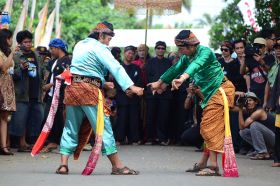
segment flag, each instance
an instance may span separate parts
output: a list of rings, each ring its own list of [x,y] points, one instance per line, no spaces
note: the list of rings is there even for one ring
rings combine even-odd
[[[32,7],[30,15],[29,27],[29,31],[32,32],[32,29],[35,12],[36,6],[36,0],[32,0]]]
[[[61,38],[61,33],[62,29],[61,31],[62,27],[62,20],[60,20],[59,23],[59,25],[56,31],[56,38]]]
[[[60,23],[61,25],[60,21],[62,20],[59,19],[60,13],[60,0],[56,0],[56,7],[55,5],[56,12],[56,16],[55,20],[56,24],[55,29],[56,27],[56,36],[57,34],[58,33],[59,33],[61,28],[59,27],[61,26]]]
[[[42,39],[43,36],[46,23],[47,20],[48,8],[49,1],[47,1],[47,2],[43,8],[41,10],[38,15],[39,19],[39,22],[36,28],[35,33],[34,42],[34,46],[37,47],[40,43]]]
[[[50,42],[53,29],[54,25],[55,15],[55,8],[50,15],[47,21],[45,33],[39,45],[42,46],[48,47],[49,42]]]
[[[9,12],[10,17],[11,16],[12,6],[13,4],[13,0],[7,0],[6,3],[6,4],[4,8],[4,12]]]
[[[27,15],[28,11],[29,0],[24,0],[23,5],[23,6],[18,22],[13,35],[13,44],[15,47],[16,43],[16,36],[18,32],[23,30],[24,28]]]
[[[252,27],[255,32],[259,32],[260,30],[260,28],[257,22],[255,15],[255,0],[241,0],[237,5],[239,8],[243,16],[244,22],[247,25],[253,26]]]

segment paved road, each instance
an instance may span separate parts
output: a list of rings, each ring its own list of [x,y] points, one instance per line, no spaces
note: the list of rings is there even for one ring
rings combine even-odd
[[[89,152],[83,152],[81,158],[77,161],[72,160],[69,165],[70,171],[70,175],[57,175],[53,173],[59,164],[60,156],[56,153],[41,154],[33,159],[29,154],[21,153],[16,153],[13,157],[0,156],[0,186],[42,186],[44,185],[55,186],[88,186],[86,185],[95,186],[146,186],[181,186],[185,185],[196,186],[229,186],[227,185],[265,186],[280,185],[280,168],[271,168],[272,161],[253,161],[244,156],[237,155],[237,160],[239,168],[240,178],[210,177],[197,177],[193,174],[184,172],[186,168],[190,167],[193,163],[199,159],[201,154],[194,151],[195,149],[191,147],[176,147],[170,146],[166,147],[158,146],[120,146],[119,151],[121,158],[127,166],[135,168],[141,172],[139,176],[114,176],[110,175],[111,168],[108,160],[104,157],[100,158],[96,169],[93,175],[89,176],[82,176],[80,175],[85,165]]]

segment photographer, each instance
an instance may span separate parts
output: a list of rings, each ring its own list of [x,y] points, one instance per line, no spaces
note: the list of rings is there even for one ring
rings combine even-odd
[[[20,142],[18,152],[30,152],[31,150],[30,146],[26,142],[25,136],[28,136],[33,139],[30,140],[31,142],[36,139],[40,132],[43,117],[42,94],[43,80],[45,72],[45,68],[44,63],[41,59],[38,53],[32,51],[32,42],[33,36],[28,30],[18,32],[16,39],[19,45],[20,51],[15,54],[14,59],[15,64],[14,69],[14,73],[13,78],[15,87],[16,103],[17,111],[13,114],[12,119],[10,125],[10,132],[11,134],[20,138]]]
[[[201,148],[201,147],[203,143],[203,139],[200,133],[200,124],[202,116],[202,109],[200,104],[204,97],[201,92],[200,88],[195,85],[194,83],[190,83],[188,89],[187,87],[187,91],[188,93],[184,103],[184,107],[186,110],[194,108],[193,109],[193,116],[194,124],[189,128],[182,133],[181,138],[181,139],[183,143],[196,146],[197,148]]]
[[[262,104],[264,100],[264,92],[267,80],[267,74],[270,69],[275,62],[275,60],[274,56],[270,55],[266,55],[266,40],[263,38],[256,38],[253,43],[253,47],[247,47],[245,51],[245,59],[243,62],[241,59],[240,73],[243,75],[249,73],[250,77],[250,90],[248,91],[254,92],[260,99]]]
[[[253,146],[255,151],[256,151],[256,155],[251,157],[250,159],[255,160],[265,160],[270,158],[269,150],[274,147],[274,143],[275,135],[274,133],[275,129],[274,125],[275,117],[269,113],[265,112],[265,110],[257,105],[261,102],[254,92],[248,92],[245,96],[244,102],[239,101],[238,113],[239,111],[239,120],[240,136],[246,141]]]

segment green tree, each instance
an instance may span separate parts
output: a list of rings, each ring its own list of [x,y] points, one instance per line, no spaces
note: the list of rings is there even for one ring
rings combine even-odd
[[[244,38],[248,41],[252,41],[258,34],[253,31],[252,27],[244,25],[243,17],[240,11],[237,6],[240,0],[234,0],[233,2],[228,4],[226,8],[225,7],[217,17],[209,32],[210,36],[210,46],[215,49],[219,48],[220,43],[226,40],[232,41],[236,39]],[[260,0],[256,2],[256,18],[259,25],[262,29],[271,29],[280,30],[280,24],[279,20],[280,16],[280,0]]]
[[[114,24],[114,29],[131,28],[142,28],[142,25],[137,22],[135,16],[129,14],[129,13],[118,11],[109,7],[108,4],[111,1],[107,1],[105,4],[100,0],[62,0],[60,10],[60,17],[63,23],[62,28],[62,37],[69,45],[70,51],[75,43],[80,40],[86,37],[97,23],[101,21],[108,21]],[[14,1],[12,14],[11,21],[11,28],[13,31],[16,26],[22,7],[22,0],[17,0],[19,1]],[[37,0],[35,16],[34,19],[33,32],[38,23],[38,13],[42,8],[46,2],[45,0]],[[49,14],[55,6],[55,1],[50,1],[49,10]],[[0,0],[0,7],[4,7],[7,0]],[[25,27],[27,28],[28,23]]]
[[[197,25],[197,26],[201,27],[206,26],[211,26],[215,21],[216,20],[212,17],[211,16],[210,14],[206,13],[205,12],[202,16],[202,18],[196,20],[194,20],[198,22]]]

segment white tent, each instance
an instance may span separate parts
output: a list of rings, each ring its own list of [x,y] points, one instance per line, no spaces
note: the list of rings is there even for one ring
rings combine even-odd
[[[110,43],[110,46],[114,46],[123,47],[130,45],[137,46],[144,43],[145,41],[145,30],[137,29],[116,29],[115,31],[114,29],[115,35]],[[175,36],[183,29],[150,29],[148,30],[147,45],[150,47],[154,47],[156,42],[158,41],[162,41],[166,42],[167,46],[171,47],[175,46],[174,40]],[[202,45],[207,46],[209,46],[209,40],[210,36],[208,34],[209,29],[205,28],[201,29],[190,29],[196,36],[200,41]]]

